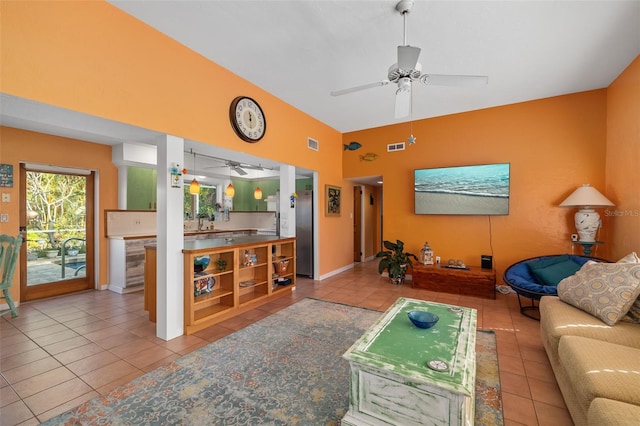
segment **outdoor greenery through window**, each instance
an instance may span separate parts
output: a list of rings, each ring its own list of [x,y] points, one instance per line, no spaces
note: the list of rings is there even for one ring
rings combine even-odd
[[[216,187],[212,186],[200,185],[200,194],[196,196],[192,196],[189,192],[189,184],[183,185],[184,191],[184,218],[196,218],[199,214],[203,217],[212,217],[216,211]],[[192,205],[195,200],[196,206]]]
[[[27,230],[27,248],[31,258],[38,257],[47,257],[47,252],[60,254],[61,245],[67,239],[66,250],[77,250],[81,253],[85,253],[86,207],[86,176],[58,174],[28,171],[26,180],[27,186],[27,197],[26,201],[28,225]]]

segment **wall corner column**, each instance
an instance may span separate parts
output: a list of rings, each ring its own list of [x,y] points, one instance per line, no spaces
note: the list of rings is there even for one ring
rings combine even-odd
[[[182,186],[178,188],[172,187],[170,169],[174,163],[184,164],[184,139],[166,134],[158,141],[157,158],[157,289],[157,297],[156,305],[157,311],[156,334],[160,339],[169,340],[183,334],[184,326],[183,254],[182,250],[184,246],[183,221],[183,190]]]

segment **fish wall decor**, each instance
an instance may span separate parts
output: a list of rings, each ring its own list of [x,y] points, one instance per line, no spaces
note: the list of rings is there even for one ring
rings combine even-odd
[[[354,151],[360,148],[361,148],[362,145],[358,142],[357,141],[353,141],[348,144],[343,144],[345,152],[347,150]]]
[[[361,155],[360,158],[361,161],[372,161],[376,160],[379,156],[377,154],[373,153],[366,153],[365,155]]]

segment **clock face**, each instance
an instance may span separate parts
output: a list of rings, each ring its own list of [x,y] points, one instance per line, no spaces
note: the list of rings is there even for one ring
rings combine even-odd
[[[231,104],[229,114],[232,126],[237,135],[244,141],[252,143],[259,141],[264,135],[266,131],[266,120],[263,111],[256,101],[247,97],[240,96],[234,99]]]

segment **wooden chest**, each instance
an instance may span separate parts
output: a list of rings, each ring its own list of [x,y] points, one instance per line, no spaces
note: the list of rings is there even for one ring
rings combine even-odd
[[[495,270],[476,267],[469,267],[469,269],[452,269],[436,265],[423,265],[417,264],[413,266],[412,279],[412,287],[417,288],[421,288],[433,291],[495,299],[495,291],[496,275]]]

